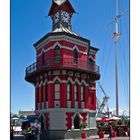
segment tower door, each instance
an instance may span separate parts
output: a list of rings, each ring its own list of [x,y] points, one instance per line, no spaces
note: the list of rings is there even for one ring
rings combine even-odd
[[[80,125],[81,119],[79,115],[80,114],[77,114],[74,119],[74,129],[80,129]]]

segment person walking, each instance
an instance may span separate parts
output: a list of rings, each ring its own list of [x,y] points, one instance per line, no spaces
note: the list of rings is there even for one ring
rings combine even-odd
[[[32,138],[32,130],[30,126],[29,126],[27,130],[28,140],[31,140]]]
[[[112,131],[113,129],[111,123],[109,123],[108,128],[109,137],[107,138],[111,140],[112,138]]]

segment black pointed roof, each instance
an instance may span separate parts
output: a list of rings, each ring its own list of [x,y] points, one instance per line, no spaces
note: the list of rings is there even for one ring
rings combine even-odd
[[[70,2],[68,1],[70,0],[53,0],[50,10],[48,14],[48,16],[52,16],[53,15],[59,10],[63,10],[67,12],[72,14],[76,12],[75,11]]]

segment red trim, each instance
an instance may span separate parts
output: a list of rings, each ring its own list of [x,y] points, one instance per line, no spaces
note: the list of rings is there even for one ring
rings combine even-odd
[[[46,129],[48,129],[49,125],[49,116],[48,118],[49,114],[50,113],[45,113],[46,123]]]
[[[88,109],[89,107],[88,98],[89,94],[89,90],[88,86],[85,86],[84,91],[85,89],[85,108]]]
[[[45,84],[44,86],[44,100],[43,98],[44,102],[44,109],[46,109],[46,98],[47,94],[46,96],[47,90],[47,88]]]
[[[71,129],[72,125],[72,113],[71,112],[67,112],[66,115],[67,116],[66,119],[66,123],[67,129]]]
[[[39,87],[36,87],[35,90],[35,110],[38,110],[38,105],[39,99],[38,101],[39,97],[38,98],[39,94]]]
[[[81,108],[81,85],[78,85],[78,108]]]
[[[65,84],[61,83],[60,86],[60,107],[63,108],[67,108],[67,84]]]
[[[54,92],[54,84],[48,84],[48,107],[50,108],[54,108],[54,95],[55,97]]]

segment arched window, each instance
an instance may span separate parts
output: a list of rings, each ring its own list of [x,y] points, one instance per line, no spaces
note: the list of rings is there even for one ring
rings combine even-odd
[[[85,96],[84,89],[84,85],[82,83],[81,88],[81,101],[84,101]]]
[[[55,64],[60,63],[60,47],[57,45],[54,50],[54,58]]]
[[[77,64],[78,60],[78,53],[76,49],[74,49],[73,56],[74,60],[74,64]]]
[[[90,58],[89,57],[89,62],[93,62],[94,61]]]
[[[55,84],[55,100],[60,100],[60,85],[58,81],[56,81]]]
[[[70,100],[71,98],[71,84],[72,83],[68,82],[67,87],[67,100]]]

